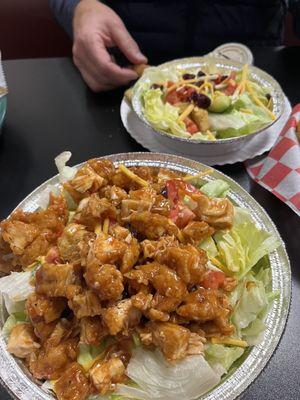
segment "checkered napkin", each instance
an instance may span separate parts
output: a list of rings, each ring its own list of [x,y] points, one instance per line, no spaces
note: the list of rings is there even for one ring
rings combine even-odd
[[[300,103],[293,108],[293,109],[290,117],[269,154],[246,162],[246,169],[250,176],[258,183],[276,196],[290,207],[300,216],[300,126]]]

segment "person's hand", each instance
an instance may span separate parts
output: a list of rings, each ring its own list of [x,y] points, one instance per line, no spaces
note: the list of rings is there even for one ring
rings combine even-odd
[[[73,45],[73,59],[75,64],[78,68],[89,87],[96,92],[109,90],[119,86],[126,85],[131,81],[138,78],[137,72],[130,68],[122,68],[116,64],[110,54],[108,53],[107,48],[116,46],[126,57],[130,63],[135,64],[147,63],[147,58],[141,53],[137,44],[133,39],[127,30],[124,24],[117,14],[110,8],[96,0],[81,0],[75,9],[73,21],[74,42]]]

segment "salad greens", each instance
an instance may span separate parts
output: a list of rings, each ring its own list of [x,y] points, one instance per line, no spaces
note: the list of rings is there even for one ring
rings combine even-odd
[[[173,66],[165,69],[155,68],[150,68],[145,71],[143,79],[135,85],[133,92],[137,92],[143,107],[143,114],[152,126],[156,129],[178,137],[196,140],[217,140],[251,134],[271,123],[276,117],[273,113],[273,107],[272,98],[268,90],[256,82],[249,76],[248,65],[244,65],[240,71],[225,72],[205,67],[201,70],[194,68],[184,71]]]

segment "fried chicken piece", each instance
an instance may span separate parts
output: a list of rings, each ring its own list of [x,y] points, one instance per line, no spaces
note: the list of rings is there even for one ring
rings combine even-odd
[[[69,223],[65,228],[62,234],[58,239],[57,244],[59,252],[61,259],[65,262],[72,262],[76,263],[80,262],[81,254],[81,250],[79,245],[81,241],[86,240],[92,239],[94,235],[86,231],[85,227],[82,225],[74,223]]]
[[[155,258],[158,254],[162,253],[169,247],[178,247],[179,243],[177,239],[173,236],[164,236],[157,240],[158,241],[152,240],[147,240],[149,239],[144,240],[141,244],[143,255],[145,259],[150,258]]]
[[[45,263],[38,269],[35,276],[36,282],[36,293],[48,296],[49,297],[64,297],[71,298],[82,291],[81,282],[81,266],[75,266],[72,264],[49,264]]]
[[[117,224],[114,224],[109,227],[109,234],[119,241],[125,244],[125,249],[120,266],[120,272],[124,273],[130,270],[136,263],[139,257],[140,253],[140,246],[138,240],[134,238],[129,230]]]
[[[8,342],[7,347],[7,351],[12,354],[20,358],[26,358],[30,354],[40,348],[40,345],[34,333],[33,328],[30,324],[26,323],[21,323],[23,324],[18,324],[14,326],[11,332]]]
[[[187,355],[188,346],[189,346],[190,333],[188,329],[183,327],[182,326],[167,322],[147,322],[147,327],[150,331],[152,335],[152,342],[155,346],[159,347],[167,360],[171,362],[182,359]]]
[[[107,185],[107,180],[95,172],[95,171],[91,166],[86,163],[85,165],[78,170],[74,178],[64,183],[64,187],[71,195],[76,202],[86,196],[96,192],[103,186]]]
[[[104,338],[109,335],[109,331],[104,325],[100,317],[97,316],[93,317],[85,317],[80,320],[80,342],[86,344],[95,346],[99,346]]]
[[[19,257],[18,261],[21,265],[25,267],[30,265],[34,263],[38,258],[38,257],[42,256],[46,254],[50,246],[50,244],[45,235],[41,234],[30,244],[25,248],[24,253],[24,254]]]
[[[140,292],[131,297],[132,305],[136,308],[141,311],[145,311],[151,308],[152,300],[153,300],[153,296],[152,294],[148,294],[141,292]]]
[[[40,234],[38,228],[30,224],[15,220],[8,219],[1,222],[2,238],[9,244],[12,251],[15,255],[20,255],[24,254],[25,249],[28,245],[32,243],[35,238]]]
[[[132,190],[139,189],[140,187],[138,183],[131,179],[119,169],[118,169],[112,180],[113,184],[122,188],[126,190]],[[133,166],[135,167],[129,167],[128,169],[138,176],[144,180],[149,182],[150,183],[156,181],[157,171],[155,168],[151,167]]]
[[[225,198],[216,198],[212,199],[201,193],[197,192],[198,193],[190,193],[190,197],[197,202],[198,206],[193,211],[199,219],[207,223],[216,229],[227,229],[231,228],[233,223],[234,209],[233,205],[229,199]]]
[[[182,280],[177,275],[173,270],[164,265],[162,265],[156,262],[151,263],[140,266],[136,269],[130,271],[130,272],[124,275],[131,280],[135,280],[139,283],[146,285],[150,282],[160,295],[176,299],[180,301],[186,296],[187,292],[186,287]]]
[[[129,199],[133,200],[149,202],[151,205],[151,206],[155,203],[156,197],[156,192],[151,186],[147,186],[136,190],[131,190],[129,193]]]
[[[154,214],[148,211],[132,214],[130,218],[130,223],[133,228],[139,233],[143,235],[148,239],[153,240],[158,240],[161,236],[168,235],[178,237],[180,234],[179,228],[170,220],[168,218],[158,214]]]
[[[121,272],[113,265],[108,264],[100,265],[93,264],[88,266],[85,275],[84,275],[87,285],[96,292],[101,300],[117,300],[121,298],[124,289],[123,282],[123,277]]]
[[[156,197],[154,204],[152,205],[151,212],[157,214],[159,214],[168,218],[170,214],[171,208],[170,201],[160,194],[159,193]]]
[[[75,362],[66,370],[54,384],[54,390],[58,400],[86,400],[90,393],[90,384],[88,379],[81,365]]]
[[[215,230],[205,222],[203,221],[191,221],[185,227],[182,232],[187,242],[189,242],[194,245],[198,246],[204,238],[212,236],[214,234]]]
[[[140,247],[139,242],[134,238],[133,237],[129,238],[130,242],[127,245],[127,247],[124,253],[124,254],[120,268],[120,271],[124,274],[133,268],[137,261],[138,261],[140,253]]]
[[[60,343],[56,346],[46,346],[42,347],[39,351],[35,352],[31,352],[26,361],[29,369],[33,376],[38,379],[55,380],[60,378],[63,373],[77,358],[77,351],[78,339],[74,338],[70,338]]]
[[[122,200],[121,207],[121,217],[123,221],[129,221],[132,214],[137,212],[138,213],[145,211],[150,211],[152,205],[151,201],[144,200],[132,199],[129,198],[127,199]]]
[[[49,323],[59,318],[67,305],[66,299],[57,297],[55,298],[49,298],[44,295],[33,293],[28,298],[26,302],[26,312],[32,323],[43,321],[46,323]]]
[[[90,230],[94,230],[96,225],[103,219],[107,218],[115,220],[117,216],[117,211],[115,205],[111,204],[109,200],[105,198],[100,199],[98,194],[95,193],[90,196],[81,200],[74,216],[73,221],[76,223],[84,225]]]
[[[64,340],[71,338],[73,338],[77,336],[79,332],[79,327],[78,327],[76,319],[71,319],[61,318],[56,324],[54,329],[50,336],[49,337],[45,345],[48,349],[48,347],[55,347],[59,344]]]
[[[208,260],[205,251],[201,249],[197,249],[190,245],[185,245],[180,248],[178,247],[167,247],[165,251],[160,253],[156,256],[156,260],[161,263],[166,265],[171,268],[175,270],[178,276],[187,284],[191,284],[195,285],[200,283],[203,279],[204,274],[206,269],[205,267]]]
[[[89,290],[85,290],[84,292],[77,294],[71,298],[68,302],[70,308],[78,319],[85,317],[100,315],[102,310],[101,303],[99,298],[93,291]]]
[[[200,287],[200,288],[190,293],[186,296],[184,300],[184,304],[180,306],[177,310],[178,314],[190,320],[195,321],[204,322],[214,320],[220,317],[228,317],[230,310],[227,304],[224,305],[224,295],[220,294],[217,290],[211,290]]]
[[[99,194],[100,198],[103,197],[107,198],[115,207],[119,206],[124,199],[128,198],[128,196],[127,192],[123,189],[117,186],[113,185],[114,186],[106,186],[102,188],[99,190]]]
[[[114,384],[122,381],[124,377],[125,367],[122,361],[118,357],[114,357],[106,361],[101,361],[97,363],[91,368],[89,372],[91,381],[98,391],[103,395],[110,390],[113,390]]]
[[[122,262],[123,257],[127,247],[126,243],[108,235],[102,234],[101,236],[97,237],[90,247],[89,252],[87,258],[87,266],[99,266],[105,264],[116,264],[120,266]]]
[[[103,320],[105,324],[108,328],[111,335],[115,335],[122,331],[126,336],[128,333],[128,329],[132,328],[138,324],[140,320],[141,316],[141,312],[134,307],[130,298],[119,302],[114,305],[102,310],[102,314]]]
[[[116,170],[113,163],[109,160],[107,159],[95,158],[87,161],[87,165],[88,165],[100,176],[105,179],[105,184],[106,184],[111,181],[116,171]]]
[[[57,320],[53,321],[49,323],[45,323],[42,319],[42,321],[40,321],[32,323],[33,328],[36,336],[42,344],[43,343],[46,341],[47,341],[54,331],[57,324]]]

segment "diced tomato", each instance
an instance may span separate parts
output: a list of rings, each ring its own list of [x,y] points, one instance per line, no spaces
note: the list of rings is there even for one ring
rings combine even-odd
[[[188,117],[187,116],[184,120],[184,122],[186,126],[187,131],[192,135],[199,131],[199,130],[196,124]]]
[[[53,247],[51,247],[47,254],[45,258],[45,260],[47,263],[56,264],[63,262],[62,261],[59,254],[58,248],[55,246]]]
[[[226,277],[224,273],[220,271],[209,271],[205,277],[205,278],[201,283],[202,286],[207,289],[219,289],[222,284],[224,283],[225,277]]]
[[[177,92],[179,97],[182,102],[186,102],[190,101],[192,95],[195,91],[196,90],[190,87],[185,86],[178,90]]]
[[[190,221],[194,219],[195,215],[188,207],[180,206],[182,205],[177,204],[176,206],[171,209],[169,217],[180,229],[184,228]]]
[[[235,85],[231,84],[228,84],[226,88],[224,89],[224,93],[227,95],[232,95],[234,92],[237,86],[235,83]]]
[[[179,191],[181,191],[185,194],[192,193],[196,193],[200,191],[196,188],[196,187],[191,184],[190,184],[178,179],[171,179],[166,182],[167,194],[168,198],[172,204],[177,204],[180,199]]]
[[[217,78],[213,80],[215,84],[220,84],[222,80],[222,77],[219,73],[217,77]]]
[[[167,81],[167,86],[168,88],[174,85],[174,82],[171,81]]]
[[[181,101],[181,100],[175,88],[174,90],[173,90],[166,95],[166,102],[167,102],[173,105],[177,103],[180,103]]]

